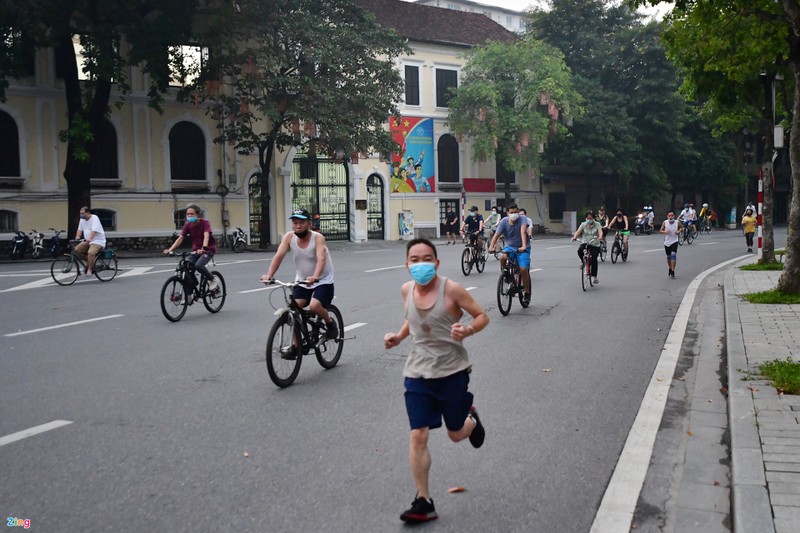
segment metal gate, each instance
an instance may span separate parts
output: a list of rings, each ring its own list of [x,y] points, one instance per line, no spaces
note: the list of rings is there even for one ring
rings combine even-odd
[[[380,240],[384,239],[384,187],[382,178],[376,174],[371,174],[367,180],[367,225],[368,239]]]
[[[249,218],[250,244],[260,244],[260,238],[261,204],[261,184],[262,174],[258,173],[252,176],[249,180],[248,187],[248,195],[250,211]]]
[[[298,153],[292,164],[291,182],[290,180],[292,209],[305,208],[313,215],[319,214],[320,229],[327,240],[349,240],[350,236],[348,170],[344,163],[328,159],[321,159]]]

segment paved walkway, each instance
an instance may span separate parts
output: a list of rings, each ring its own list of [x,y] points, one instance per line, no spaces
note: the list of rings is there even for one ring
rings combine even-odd
[[[724,291],[728,360],[729,389],[728,410],[731,437],[733,530],[738,533],[797,533],[800,529],[800,395],[779,395],[770,382],[757,376],[759,364],[789,356],[800,361],[800,305],[752,305],[736,295],[767,290],[776,287],[780,272],[750,272],[734,267],[726,274]]]

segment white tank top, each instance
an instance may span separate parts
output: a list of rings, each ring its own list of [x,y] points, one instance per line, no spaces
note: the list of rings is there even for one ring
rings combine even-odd
[[[669,220],[664,220],[664,226],[667,233],[665,234],[664,243],[665,246],[670,246],[678,241],[678,237],[677,233],[678,229],[678,220],[674,219],[671,224]]]
[[[316,246],[317,232],[310,231],[311,237],[308,246],[304,249],[298,245],[298,237],[293,234],[290,247],[296,268],[296,281],[304,280],[314,275],[317,263]],[[325,266],[318,282],[306,287],[313,288],[322,284],[331,284],[334,280],[334,271],[329,251],[326,245],[325,252]]]

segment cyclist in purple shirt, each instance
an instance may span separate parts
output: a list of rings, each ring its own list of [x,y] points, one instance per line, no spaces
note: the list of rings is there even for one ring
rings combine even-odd
[[[212,292],[218,288],[218,283],[205,266],[216,253],[216,244],[212,232],[210,222],[202,217],[203,212],[197,204],[189,204],[186,209],[186,223],[183,228],[181,234],[171,246],[163,251],[164,255],[170,253],[180,246],[186,236],[190,237],[192,241],[192,254],[187,260],[194,265],[195,269],[209,281],[208,290]]]

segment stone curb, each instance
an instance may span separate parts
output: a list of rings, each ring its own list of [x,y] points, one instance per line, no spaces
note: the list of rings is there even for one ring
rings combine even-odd
[[[733,277],[737,270],[737,266],[731,266],[725,276],[723,289],[724,297],[726,341],[728,368],[728,412],[731,441],[731,490],[732,494],[731,509],[734,533],[763,533],[775,531],[766,479],[764,463],[756,417],[756,411],[749,382],[743,380],[748,367],[742,334],[739,310],[739,298],[734,292]]]

